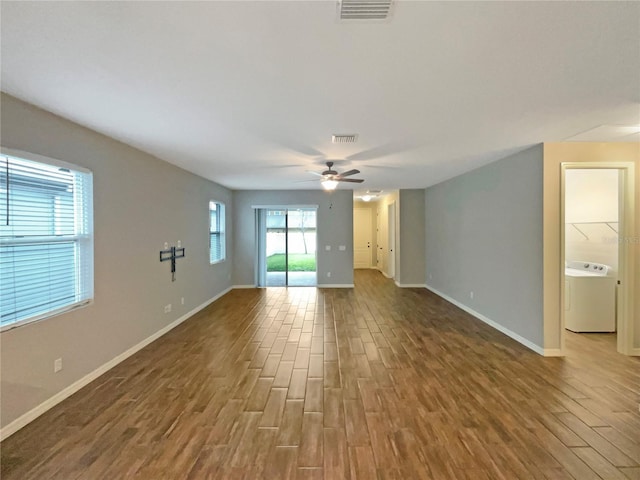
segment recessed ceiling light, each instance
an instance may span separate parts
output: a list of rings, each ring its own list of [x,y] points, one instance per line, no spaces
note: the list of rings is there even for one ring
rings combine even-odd
[[[374,201],[378,199],[381,195],[382,194],[382,190],[367,190],[366,193],[357,196],[355,197],[365,202]]]

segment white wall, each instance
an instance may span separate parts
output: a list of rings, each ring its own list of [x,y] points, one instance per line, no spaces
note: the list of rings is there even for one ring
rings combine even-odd
[[[589,222],[618,221],[618,206],[619,172],[615,169],[567,169],[565,175],[565,222]]]
[[[1,333],[1,419],[3,427],[101,366],[231,286],[232,245],[234,237],[232,229],[233,206],[231,191],[116,141],[3,94],[1,98],[1,146],[55,158],[91,169],[94,175],[95,281],[95,301],[93,305]],[[211,198],[226,203],[227,261],[214,265],[209,265],[208,242],[208,205]],[[172,283],[169,263],[160,263],[158,257],[165,241],[174,244],[178,239],[186,249],[186,257],[177,261],[176,281]],[[63,371],[53,374],[53,364],[55,358],[63,358]],[[173,310],[165,315],[163,307],[171,302]],[[180,297],[185,297],[185,305],[181,305]]]
[[[329,193],[321,190],[305,191],[277,191],[233,191],[235,241],[233,245],[234,254],[233,277],[233,284],[240,286],[255,285],[256,281],[256,224],[253,206],[318,205],[317,216],[317,273],[318,285],[353,285],[353,196],[351,191],[339,190]],[[332,246],[330,252],[325,249],[326,245]],[[340,245],[346,246],[344,251],[339,250]],[[326,276],[330,271],[331,277]]]
[[[606,264],[612,267],[613,274],[618,272],[618,227],[619,171],[614,169],[567,169],[565,176],[565,261],[587,261]]]
[[[543,155],[541,144],[427,189],[425,194],[426,222],[426,280],[429,287],[438,291],[494,322],[503,329],[519,336],[539,351],[543,348],[543,305],[542,194]],[[469,295],[473,290],[474,298]]]

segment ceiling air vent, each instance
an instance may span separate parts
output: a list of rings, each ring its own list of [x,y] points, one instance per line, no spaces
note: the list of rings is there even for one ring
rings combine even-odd
[[[357,134],[336,134],[332,135],[332,143],[355,143],[357,140]]]
[[[390,13],[393,0],[341,0],[338,2],[339,10],[339,16],[340,20],[386,20]]]

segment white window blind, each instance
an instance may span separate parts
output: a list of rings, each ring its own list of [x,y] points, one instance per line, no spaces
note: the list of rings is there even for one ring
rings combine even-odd
[[[93,232],[92,209],[92,173],[70,169],[30,160],[2,155],[0,159],[0,327],[13,326],[53,315],[86,303],[93,297]]]
[[[225,227],[225,208],[224,204],[212,201],[209,204],[209,210],[210,236],[209,240],[210,250],[210,263],[214,263],[222,261],[225,259],[225,237],[224,233]]]

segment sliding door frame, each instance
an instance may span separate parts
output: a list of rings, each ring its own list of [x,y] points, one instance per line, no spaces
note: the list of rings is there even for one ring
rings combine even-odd
[[[266,244],[267,227],[266,222],[266,212],[270,210],[276,210],[285,211],[285,287],[289,287],[289,223],[288,219],[290,210],[314,210],[316,217],[316,247],[315,251],[316,263],[316,284],[317,286],[318,256],[317,241],[318,231],[318,223],[317,219],[318,213],[318,204],[302,205],[291,205],[278,204],[274,205],[251,205],[256,212],[256,240],[255,269],[256,285],[259,287],[267,287]]]

